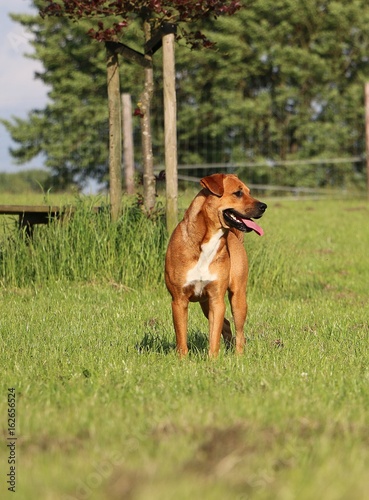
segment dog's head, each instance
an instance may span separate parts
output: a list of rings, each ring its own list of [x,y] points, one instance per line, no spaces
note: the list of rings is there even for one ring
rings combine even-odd
[[[252,197],[249,189],[237,176],[230,174],[213,174],[200,180],[201,185],[209,192],[209,204],[213,210],[217,210],[219,220],[223,228],[233,228],[245,232],[255,231],[258,235],[263,235],[263,230],[251,219],[258,219],[263,215],[267,207],[267,205]]]

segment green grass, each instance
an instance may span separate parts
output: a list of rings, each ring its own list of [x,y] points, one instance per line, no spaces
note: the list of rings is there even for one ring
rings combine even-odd
[[[117,223],[111,223],[108,206],[100,203],[101,212],[95,213],[90,209],[96,205],[96,199],[75,200],[76,212],[70,217],[52,220],[50,225],[37,225],[31,238],[23,231],[17,231],[13,222],[10,227],[8,220],[3,221],[3,229],[0,244],[0,281],[6,286],[33,286],[56,281],[89,281],[98,279],[122,282],[127,286],[133,286],[137,283],[144,285],[154,282],[158,282],[162,274],[162,263],[167,237],[165,228],[160,219],[160,211],[148,219],[132,200],[124,206],[122,215]]]
[[[190,305],[190,356],[180,362],[175,355],[169,296],[163,286],[161,257],[166,244],[152,245],[158,234],[163,234],[158,222],[134,220],[128,240],[135,241],[134,251],[142,256],[120,254],[130,219],[121,222],[121,228],[104,226],[102,232],[119,247],[103,263],[107,269],[105,277],[98,263],[93,235],[102,235],[98,225],[106,222],[89,220],[84,231],[82,221],[67,230],[75,237],[82,231],[80,242],[65,241],[66,261],[75,262],[76,274],[50,272],[40,274],[36,284],[29,280],[21,286],[4,274],[0,291],[2,310],[0,321],[0,358],[2,389],[0,404],[2,445],[0,449],[1,470],[7,472],[7,387],[15,387],[17,396],[17,499],[165,499],[292,499],[359,500],[368,498],[369,440],[369,330],[367,296],[369,277],[367,246],[369,240],[368,207],[363,201],[270,201],[268,210],[261,222],[266,236],[247,235],[246,240],[250,261],[249,312],[246,330],[248,341],[246,352],[241,358],[223,350],[216,361],[207,359],[207,325],[197,304]],[[54,247],[37,247],[38,262],[47,262],[46,253],[57,250],[57,228],[50,227]],[[151,264],[134,279],[138,261]],[[6,478],[2,471],[0,490],[2,498],[6,489]],[[79,246],[88,241],[86,263]],[[139,240],[131,234],[137,223],[141,231]],[[121,259],[125,261],[126,276],[122,271]],[[45,246],[48,235],[39,235]],[[107,244],[98,251],[106,252]]]

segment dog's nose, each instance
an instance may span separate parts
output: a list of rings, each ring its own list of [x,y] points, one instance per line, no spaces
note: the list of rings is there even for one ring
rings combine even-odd
[[[267,205],[265,203],[261,202],[258,203],[258,209],[261,210],[259,211],[264,213],[267,208]]]

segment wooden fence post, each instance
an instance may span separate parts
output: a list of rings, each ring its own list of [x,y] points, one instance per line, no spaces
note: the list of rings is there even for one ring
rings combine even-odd
[[[369,82],[365,82],[365,123],[366,145],[366,164],[367,184],[367,197],[369,202]]]
[[[151,64],[144,68],[144,88],[140,96],[141,105],[140,109],[142,113],[140,118],[141,126],[142,157],[143,161],[143,183],[144,207],[147,214],[150,214],[155,205],[156,199],[156,179],[154,173],[154,160],[152,142],[151,111],[151,106],[154,90],[154,77],[152,61],[152,54],[145,53],[145,60]],[[151,30],[149,22],[145,19],[144,24],[145,41],[150,40],[151,34]]]
[[[122,192],[121,174],[122,154],[122,131],[121,108],[121,104],[118,55],[110,48],[109,43],[106,43],[107,57],[107,84],[108,96],[109,118],[109,177],[110,193],[111,215],[112,220],[116,221],[119,216],[121,208]]]
[[[131,95],[127,93],[122,93],[122,106],[123,128],[123,155],[124,163],[125,181],[126,191],[128,195],[134,194],[135,190],[134,181],[134,157],[133,136],[132,113],[132,108]]]
[[[175,37],[174,33],[163,34],[162,40],[163,54],[163,85],[164,107],[164,127],[166,180],[166,209],[167,229],[170,235],[178,223],[178,184],[177,161],[177,145],[176,106],[175,73],[175,50],[174,52]]]

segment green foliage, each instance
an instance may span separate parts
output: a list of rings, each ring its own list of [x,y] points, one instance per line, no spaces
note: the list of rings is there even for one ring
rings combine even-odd
[[[206,162],[245,161],[256,161],[261,158],[284,160],[298,158],[354,156],[364,152],[363,85],[369,74],[367,59],[369,40],[366,29],[369,12],[367,3],[360,0],[354,2],[334,1],[322,3],[318,0],[312,0],[301,5],[294,0],[281,0],[277,2],[266,0],[244,1],[244,8],[232,18],[223,18],[207,25],[217,42],[218,52],[204,51],[194,54],[181,53],[177,60],[177,67],[182,68],[178,93],[180,128],[179,139],[184,141],[179,154],[189,155],[208,139]],[[183,108],[185,120],[180,122]],[[197,134],[191,132],[194,126]]]
[[[359,157],[364,153],[363,85],[369,78],[367,55],[369,51],[369,6],[365,0],[327,0],[307,0],[301,4],[293,0],[242,0],[243,8],[231,17],[224,16],[198,24],[208,38],[216,43],[216,50],[191,50],[180,41],[176,51],[178,122],[178,159],[181,164],[233,163],[323,158]],[[22,164],[42,151],[57,183],[68,185],[73,180],[81,183],[90,175],[103,182],[107,176],[108,140],[105,53],[103,45],[91,40],[86,34],[93,21],[81,20],[76,24],[66,19],[16,15],[15,19],[34,34],[35,58],[42,61],[46,71],[36,75],[50,87],[49,102],[44,110],[33,110],[26,119],[15,118],[4,123],[18,146],[11,153]],[[153,109],[154,152],[156,165],[164,162],[161,55],[159,50],[154,56],[155,94]],[[278,183],[297,185],[330,185],[331,180],[323,168],[315,175],[309,164],[297,174],[289,168],[279,169],[275,176]],[[137,104],[143,86],[143,73],[141,67],[121,60],[122,91],[129,92]],[[124,33],[123,42],[142,53],[144,43],[139,24],[132,23]],[[363,163],[355,173],[349,161],[342,169],[342,179],[355,174],[357,182],[364,184]],[[141,160],[141,145],[136,141],[135,161]],[[135,123],[135,137],[138,137],[139,119]]]

